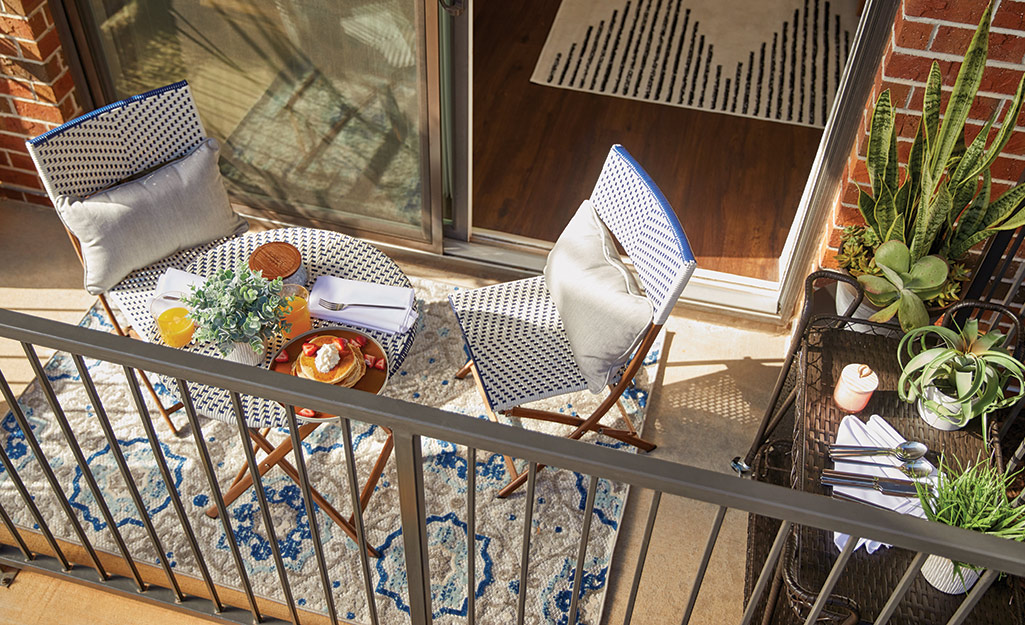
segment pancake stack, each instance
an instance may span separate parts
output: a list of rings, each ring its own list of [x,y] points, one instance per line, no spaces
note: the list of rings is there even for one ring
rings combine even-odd
[[[292,374],[303,378],[351,388],[361,379],[366,371],[366,365],[361,349],[350,342],[343,340],[344,346],[339,351],[339,361],[329,372],[320,372],[315,365],[315,355],[299,354],[292,366]],[[337,347],[336,337],[332,336],[319,336],[314,338],[309,342],[318,346],[318,349],[333,349]]]

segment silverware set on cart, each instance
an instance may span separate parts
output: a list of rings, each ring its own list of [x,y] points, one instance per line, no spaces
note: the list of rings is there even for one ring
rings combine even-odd
[[[929,449],[923,444],[916,441],[907,441],[891,448],[850,445],[832,445],[829,449],[829,455],[833,460],[852,464],[896,468],[911,479],[904,479],[841,471],[827,468],[822,471],[821,480],[822,485],[873,489],[885,495],[901,497],[918,497],[918,488],[914,479],[926,477],[932,473],[933,467],[924,457]],[[854,459],[859,456],[890,456],[902,461],[899,465]],[[868,504],[878,508],[889,509],[835,490],[832,493],[834,498]]]

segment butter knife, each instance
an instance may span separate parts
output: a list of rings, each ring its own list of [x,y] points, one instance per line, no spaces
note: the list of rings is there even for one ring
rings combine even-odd
[[[823,475],[821,479],[821,483],[826,486],[833,486],[874,489],[885,495],[904,497],[918,497],[917,489],[912,485],[911,487],[901,484],[895,484],[879,481],[868,481],[850,480]]]

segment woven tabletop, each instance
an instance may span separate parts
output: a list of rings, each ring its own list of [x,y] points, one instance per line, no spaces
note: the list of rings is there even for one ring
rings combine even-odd
[[[247,262],[250,255],[258,246],[275,241],[284,241],[298,248],[308,273],[308,289],[321,274],[353,280],[412,288],[408,278],[395,263],[377,248],[359,239],[336,232],[310,228],[284,228],[248,234],[228,239],[186,257],[188,261],[178,268],[207,278],[219,269],[233,268],[241,262]],[[160,342],[156,327],[149,313],[149,304],[157,278],[167,267],[163,261],[158,270],[134,272],[126,281],[132,287],[115,288],[116,301],[142,337],[151,342]],[[418,326],[416,322],[406,333],[395,334],[332,322],[312,319],[313,327],[339,326],[358,330],[376,339],[388,354],[389,376],[398,371],[415,338]],[[230,396],[225,390],[192,383],[190,389],[197,411],[206,416],[220,420],[232,420]],[[259,398],[242,396],[247,424],[251,427],[277,427],[286,424],[286,415],[280,404]],[[268,366],[286,340],[278,336],[267,344],[263,366]],[[208,343],[193,343],[187,348],[193,352],[221,358],[215,346]],[[177,391],[173,380],[164,380],[168,390]]]
[[[896,390],[899,368],[896,357],[897,338],[813,325],[806,334],[800,362],[798,393],[794,431],[792,487],[808,492],[826,495],[829,490],[819,484],[822,469],[833,466],[828,457],[828,446],[833,443],[841,420],[846,414],[832,402],[832,391],[843,367],[852,362],[867,364],[879,374],[879,388],[859,417],[865,422],[873,413],[884,417],[904,438],[923,441],[930,449],[929,459],[935,463],[940,452],[970,462],[984,449],[978,419],[962,430],[947,433],[928,426],[918,415],[914,406],[899,400]],[[834,606],[849,605],[864,620],[873,620],[904,573],[915,553],[904,549],[883,547],[871,555],[862,547],[853,554],[833,594]],[[786,593],[793,608],[800,614],[805,614],[839,554],[830,532],[808,527],[796,527],[785,550]],[[947,595],[932,588],[919,574],[890,623],[945,623],[961,603],[964,595]],[[995,583],[968,618],[967,623],[1025,623],[1020,596],[1013,597],[1018,580],[1009,578]],[[844,611],[841,607],[834,620],[841,623]]]

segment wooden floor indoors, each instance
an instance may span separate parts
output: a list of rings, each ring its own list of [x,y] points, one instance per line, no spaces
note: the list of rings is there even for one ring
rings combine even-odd
[[[487,2],[474,5],[473,226],[553,242],[583,198],[588,197],[610,145],[620,142],[651,175],[679,216],[702,268],[771,280],[777,278],[777,260],[792,222],[822,132],[818,129],[578,92],[533,84],[528,81],[557,10],[559,2]]]

